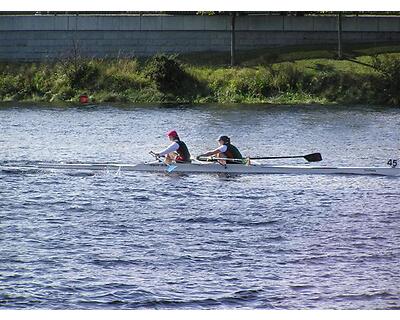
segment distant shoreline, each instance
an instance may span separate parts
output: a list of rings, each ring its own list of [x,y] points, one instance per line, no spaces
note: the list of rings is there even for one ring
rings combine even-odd
[[[303,105],[379,105],[396,106],[400,105],[400,48],[387,48],[388,53],[377,53],[359,50],[358,55],[338,61],[329,50],[307,50],[248,53],[242,53],[240,66],[232,68],[223,63],[217,63],[219,57],[209,57],[209,61],[205,61],[205,56],[201,54],[181,57],[158,55],[147,60],[131,59],[82,59],[78,57],[63,61],[43,63],[0,63],[0,101],[7,102],[15,101],[22,102],[59,104],[64,103],[79,104],[80,96],[87,95],[89,104],[122,103],[147,104],[238,104]]]

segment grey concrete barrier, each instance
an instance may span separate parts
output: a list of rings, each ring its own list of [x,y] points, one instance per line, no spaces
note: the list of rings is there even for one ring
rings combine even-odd
[[[159,15],[148,16],[144,15],[59,15],[11,16],[1,15],[0,20],[0,60],[35,60],[60,58],[68,56],[74,52],[86,57],[146,56],[161,52],[178,53],[213,51],[230,51],[231,16],[222,16],[209,16],[181,15],[177,16]],[[337,16],[308,16],[250,15],[237,17],[236,22],[237,39],[236,44],[238,50],[252,49],[276,46],[335,43],[337,38]],[[389,41],[398,42],[400,38],[400,17],[378,17],[371,16],[367,17],[343,17],[343,40],[354,42],[376,42]]]

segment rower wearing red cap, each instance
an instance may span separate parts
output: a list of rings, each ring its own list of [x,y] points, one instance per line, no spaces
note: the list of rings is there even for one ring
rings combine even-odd
[[[171,130],[166,134],[169,139],[172,143],[166,148],[158,153],[154,153],[155,156],[160,157],[165,156],[165,163],[169,164],[173,161],[180,163],[184,163],[191,162],[189,150],[184,142],[180,140],[178,134],[175,130]]]

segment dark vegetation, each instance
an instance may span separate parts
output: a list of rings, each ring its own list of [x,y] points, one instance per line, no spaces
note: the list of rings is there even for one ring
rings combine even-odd
[[[227,65],[226,55],[219,53],[207,53],[182,56],[160,54],[148,59],[84,59],[80,57],[46,63],[0,63],[0,101],[46,101],[54,102],[69,101],[76,102],[81,94],[88,94],[93,102],[105,102],[160,103],[166,102],[191,103],[215,102],[220,103],[326,103],[400,105],[400,53],[400,48],[391,46],[378,48],[360,47],[349,52],[344,60],[337,60],[331,48],[285,48],[238,53],[239,67],[231,68]]]

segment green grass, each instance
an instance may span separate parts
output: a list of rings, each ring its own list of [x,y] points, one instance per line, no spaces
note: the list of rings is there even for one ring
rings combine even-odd
[[[322,59],[336,59],[337,55],[337,45],[329,44],[327,45],[291,46],[259,49],[247,51],[238,51],[236,55],[236,60],[239,65],[243,67],[249,67],[273,63],[284,62],[291,62],[299,60]],[[350,57],[372,56],[377,54],[390,53],[400,53],[400,45],[395,45],[392,43],[383,43],[379,44],[344,44],[344,52],[345,56]],[[195,66],[227,66],[231,63],[229,53],[215,52],[208,52],[206,53],[198,53],[186,54],[179,56],[182,61]]]
[[[400,100],[400,46],[384,44],[379,46],[363,45],[345,45],[345,59],[337,60],[335,46],[316,46],[261,49],[237,53],[238,66],[232,68],[228,65],[229,53],[199,53],[170,57],[164,61],[151,59],[96,59],[84,60],[79,58],[63,61],[44,63],[0,63],[0,101],[28,101],[57,103],[66,102],[77,102],[81,94],[86,93],[93,102],[160,103],[249,103],[292,104],[332,104],[336,103],[398,105]],[[180,63],[165,64],[169,58]]]

